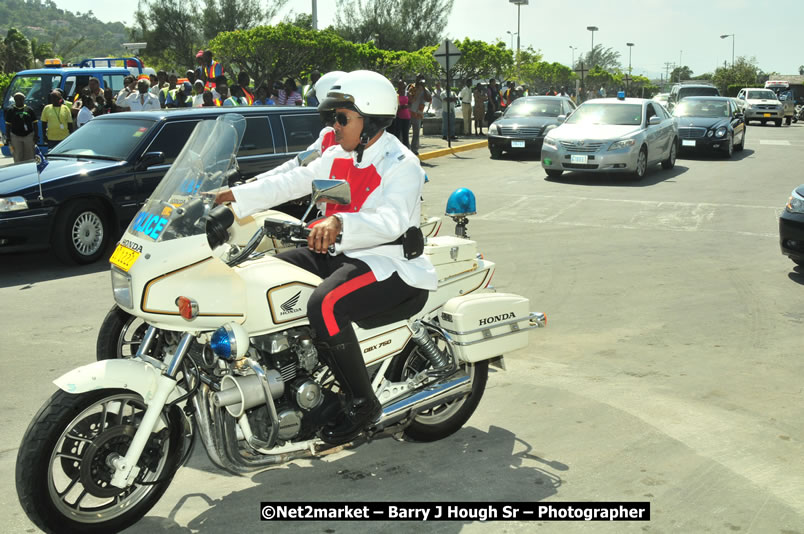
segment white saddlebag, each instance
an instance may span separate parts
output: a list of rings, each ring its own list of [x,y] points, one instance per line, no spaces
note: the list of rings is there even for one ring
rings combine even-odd
[[[461,361],[474,362],[491,358],[523,348],[528,345],[528,330],[540,325],[532,325],[528,299],[519,295],[503,293],[482,293],[453,298],[445,303],[439,316],[440,324],[451,336],[456,355]]]
[[[476,242],[471,240],[452,236],[438,236],[428,238],[424,247],[424,253],[429,259],[435,268],[440,282],[456,275],[475,270],[477,266],[477,251]]]

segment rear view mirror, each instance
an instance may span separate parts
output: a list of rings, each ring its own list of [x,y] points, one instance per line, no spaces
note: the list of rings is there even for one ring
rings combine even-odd
[[[341,180],[313,180],[312,185],[312,203],[323,202],[330,202],[336,204],[345,205],[350,203],[351,199],[351,192],[348,182]]]
[[[651,126],[659,125],[660,124],[662,119],[658,116],[653,115],[655,116],[650,117],[649,122],[648,120],[648,125]]]
[[[563,114],[558,116],[556,118],[559,123],[562,123],[566,121],[567,117],[568,116]]]
[[[165,160],[163,152],[148,152],[143,155],[138,164],[138,169],[143,170],[153,166],[162,164]]]
[[[321,156],[320,152],[316,150],[308,150],[299,153],[296,157],[298,164],[303,167],[308,165],[317,159]]]

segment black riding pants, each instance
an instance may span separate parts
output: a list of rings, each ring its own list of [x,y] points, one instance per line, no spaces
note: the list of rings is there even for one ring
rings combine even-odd
[[[387,279],[378,282],[367,264],[360,260],[341,255],[320,254],[303,247],[280,253],[277,257],[321,277],[323,281],[312,294],[307,304],[308,320],[320,339],[332,338],[343,330],[351,329],[351,322],[361,320],[391,309],[403,302],[414,297],[420,290],[408,285],[395,273]]]

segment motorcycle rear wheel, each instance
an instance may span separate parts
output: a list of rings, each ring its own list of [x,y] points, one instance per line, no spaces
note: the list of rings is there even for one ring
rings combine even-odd
[[[488,361],[481,361],[473,364],[458,362],[462,365],[459,373],[464,372],[469,373],[471,378],[471,390],[469,394],[416,415],[414,419],[404,431],[405,437],[413,441],[426,442],[436,441],[445,438],[459,430],[468,420],[474,412],[483,396],[488,376]],[[419,347],[411,342],[410,350],[406,350],[395,356],[390,365],[386,375],[390,381],[402,381],[431,366],[430,362],[420,351]],[[444,342],[440,340],[437,344],[442,348]]]
[[[109,484],[111,470],[105,460],[113,452],[124,456],[145,408],[141,397],[130,391],[118,389],[105,389],[75,395],[59,390],[43,406],[29,425],[20,446],[16,467],[16,487],[20,502],[29,519],[45,532],[72,533],[118,532],[134,524],[154,506],[171,482],[181,458],[184,444],[180,414],[174,409],[170,417],[163,417],[166,433],[152,435],[139,462],[141,470],[138,479],[149,484],[135,484],[125,489],[119,489]]]

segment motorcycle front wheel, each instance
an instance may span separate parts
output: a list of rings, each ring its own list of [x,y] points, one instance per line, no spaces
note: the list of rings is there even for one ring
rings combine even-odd
[[[468,420],[474,412],[483,396],[488,376],[488,361],[482,361],[472,364],[460,362],[460,370],[452,377],[457,377],[462,373],[470,375],[471,391],[466,395],[418,414],[404,431],[404,436],[414,441],[431,442],[445,438],[459,430]],[[390,381],[402,381],[411,378],[432,365],[415,343],[411,343],[410,347],[393,358],[386,375]],[[437,339],[437,345],[443,350],[447,349],[444,339]]]
[[[142,319],[132,315],[114,305],[107,314],[100,327],[96,344],[96,357],[98,361],[110,359],[121,359],[133,357],[137,352],[148,326]]]
[[[57,391],[39,411],[27,429],[19,449],[16,467],[16,488],[21,505],[31,521],[45,532],[72,533],[118,532],[134,524],[152,508],[168,487],[181,460],[184,443],[181,417],[178,408],[172,409],[170,417],[162,416],[160,430],[152,434],[139,461],[140,472],[135,483],[124,490],[110,484],[112,471],[108,461],[112,454],[125,455],[146,408],[141,397],[132,391],[107,389],[78,394]]]

